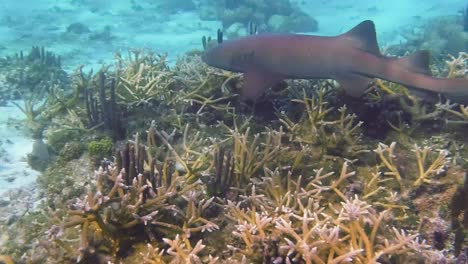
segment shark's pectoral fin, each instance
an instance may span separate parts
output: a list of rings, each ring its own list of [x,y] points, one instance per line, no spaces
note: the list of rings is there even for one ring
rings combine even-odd
[[[244,99],[252,101],[256,100],[269,88],[283,80],[283,78],[271,72],[257,68],[250,68],[244,72],[244,84],[241,91],[241,95]]]
[[[340,86],[346,93],[347,94],[353,97],[358,97],[362,96],[367,89],[368,89],[372,79],[364,76],[353,74],[347,74],[343,75],[340,75],[335,77],[336,81],[340,84]]]

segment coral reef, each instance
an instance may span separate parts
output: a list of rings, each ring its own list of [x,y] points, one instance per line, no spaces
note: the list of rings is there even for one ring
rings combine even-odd
[[[39,47],[35,46],[26,54],[22,51],[17,54],[0,59],[0,65],[1,73],[0,77],[2,85],[0,88],[0,92],[2,99],[20,99],[24,98],[34,104],[44,99],[51,87],[58,86],[63,88],[67,86],[69,82],[67,74],[61,69],[61,57],[45,49],[45,47]]]
[[[61,67],[61,57],[47,50],[43,47],[33,47],[28,54],[24,54],[22,51],[15,55],[0,59],[0,78],[1,82],[0,89],[0,101],[7,100],[21,100],[11,102],[19,107],[26,117],[26,125],[35,138],[40,138],[47,119],[45,111],[49,102],[50,95],[56,91],[67,92],[69,87],[69,79],[67,74]]]
[[[137,50],[125,56],[116,53],[115,67],[104,67],[95,74],[78,68],[71,79],[71,92],[53,91],[44,106],[48,121],[43,128],[45,141],[49,146],[51,162],[38,180],[42,199],[35,209],[28,209],[14,220],[0,220],[0,233],[9,238],[0,251],[0,260],[24,263],[388,263],[451,263],[462,260],[466,253],[466,170],[468,163],[465,145],[466,106],[453,104],[447,101],[423,102],[409,93],[405,87],[376,80],[362,101],[356,102],[340,94],[334,82],[297,80],[286,83],[287,89],[272,89],[255,105],[243,102],[236,93],[243,80],[241,75],[211,68],[204,64],[196,52],[180,58],[173,67],[166,63],[166,55]],[[457,77],[466,75],[466,55],[450,58],[445,65],[436,67],[438,75]],[[226,1],[233,9],[239,3]],[[213,44],[205,37],[205,45]]]

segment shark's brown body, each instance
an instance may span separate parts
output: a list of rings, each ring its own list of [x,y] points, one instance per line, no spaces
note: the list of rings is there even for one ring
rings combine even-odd
[[[222,43],[206,51],[202,59],[209,65],[227,70],[244,73],[244,87],[241,94],[254,101],[269,87],[283,79],[301,79],[328,78],[337,80],[346,92],[354,96],[361,96],[366,89],[372,78],[378,78],[402,84],[409,88],[442,94],[455,101],[464,103],[468,102],[468,79],[445,79],[432,77],[429,67],[429,52],[421,51],[399,59],[384,56],[379,52],[374,25],[372,21],[365,21],[360,24],[345,34],[333,37],[326,37],[291,34],[265,34],[253,35]]]

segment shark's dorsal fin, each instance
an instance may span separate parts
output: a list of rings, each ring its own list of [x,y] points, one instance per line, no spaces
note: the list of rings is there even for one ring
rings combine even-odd
[[[398,64],[408,70],[414,72],[432,76],[432,73],[429,66],[430,64],[430,54],[427,50],[423,50],[421,51],[416,51],[416,52],[404,57],[400,58],[397,59]]]
[[[372,20],[367,20],[362,22],[347,32],[339,37],[346,38],[354,43],[352,44],[356,47],[376,55],[381,55],[378,45],[377,40],[375,26]]]

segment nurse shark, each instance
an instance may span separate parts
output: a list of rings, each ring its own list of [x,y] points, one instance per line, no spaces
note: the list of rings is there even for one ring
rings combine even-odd
[[[296,34],[257,34],[223,42],[205,51],[202,56],[202,60],[209,65],[226,70],[244,73],[244,85],[240,93],[246,99],[254,101],[263,94],[266,89],[285,79],[335,79],[349,96],[359,97],[365,92],[373,78],[377,78],[401,84],[411,89],[437,94],[441,94],[453,101],[461,103],[468,103],[468,78],[450,79],[433,77],[429,68],[430,56],[427,51],[419,51],[405,57],[397,58],[382,55],[379,50],[374,23],[368,19],[341,35],[328,37]]]

